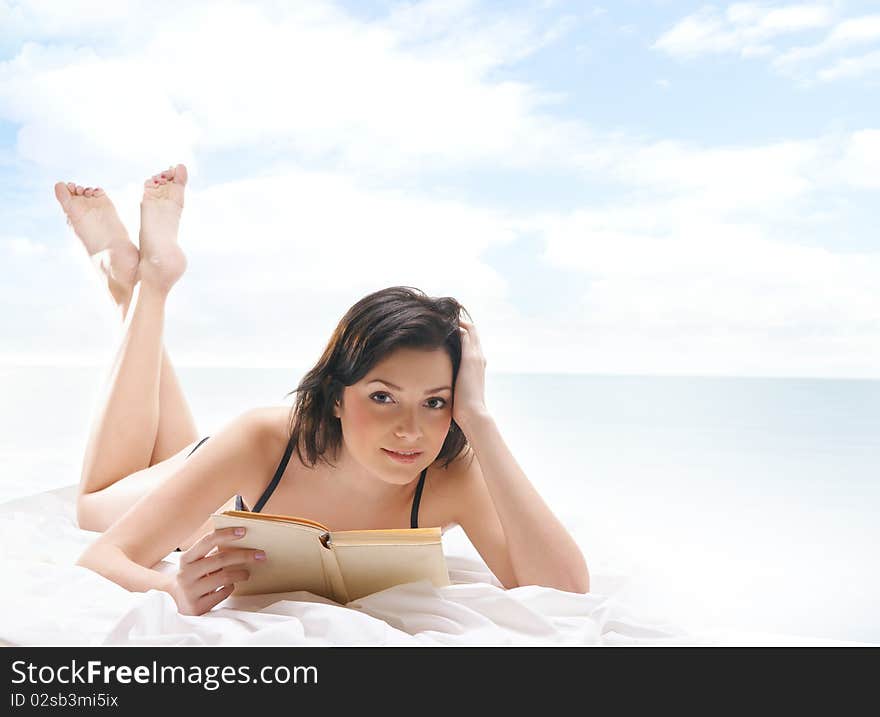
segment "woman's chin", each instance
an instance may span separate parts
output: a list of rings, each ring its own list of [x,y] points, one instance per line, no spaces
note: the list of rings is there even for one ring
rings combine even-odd
[[[414,468],[411,466],[394,466],[390,467],[386,466],[382,471],[377,474],[386,483],[398,485],[405,485],[410,483],[416,475],[420,473],[422,469],[418,467]]]
[[[409,462],[397,461],[387,456],[386,455],[380,471],[377,471],[377,475],[387,482],[399,485],[404,485],[409,483],[413,480],[413,476],[419,474],[425,466],[425,462],[424,455],[420,455],[417,460]]]

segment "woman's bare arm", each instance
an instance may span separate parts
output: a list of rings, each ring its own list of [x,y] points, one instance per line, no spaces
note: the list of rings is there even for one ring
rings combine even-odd
[[[461,427],[470,440],[475,456],[460,475],[461,496],[457,521],[492,571],[505,587],[539,585],[577,593],[587,593],[590,589],[589,569],[579,546],[535,489],[507,447],[492,417],[488,413],[462,422]]]
[[[173,577],[151,568],[203,525],[208,516],[234,494],[246,490],[252,481],[264,479],[260,468],[265,458],[265,444],[268,438],[264,410],[254,409],[236,418],[219,431],[163,482],[128,510],[84,551],[76,563],[102,575],[131,591],[168,590]]]

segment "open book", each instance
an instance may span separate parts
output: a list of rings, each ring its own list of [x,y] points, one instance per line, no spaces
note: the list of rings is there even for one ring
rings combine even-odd
[[[243,526],[247,529],[246,536],[234,541],[235,547],[260,549],[266,551],[267,561],[248,564],[250,579],[236,584],[234,594],[242,595],[303,590],[343,604],[396,585],[428,579],[436,586],[451,585],[442,547],[441,527],[377,530],[331,531],[320,523],[298,517],[230,510],[212,514],[211,518],[215,528]]]

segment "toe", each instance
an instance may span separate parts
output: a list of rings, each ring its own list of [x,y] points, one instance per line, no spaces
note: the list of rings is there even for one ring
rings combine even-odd
[[[71,194],[69,190],[69,185],[62,182],[57,182],[54,187],[55,196],[65,209],[68,203],[69,203]]]
[[[77,196],[82,196],[84,192],[84,188],[80,185],[76,185],[76,192]]]
[[[187,181],[188,177],[188,173],[186,167],[182,164],[177,164],[173,171],[173,178],[174,182],[178,184],[185,185]]]
[[[66,185],[71,195],[75,195],[76,191],[76,186],[73,182],[68,182],[67,185]]]
[[[85,197],[92,197],[93,195],[93,188],[89,187],[85,188],[83,193]]]

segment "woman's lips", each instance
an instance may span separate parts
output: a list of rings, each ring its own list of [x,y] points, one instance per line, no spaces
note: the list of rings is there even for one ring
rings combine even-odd
[[[400,463],[415,463],[421,455],[421,451],[408,455],[402,455],[388,449],[382,448],[383,452],[393,460]]]

